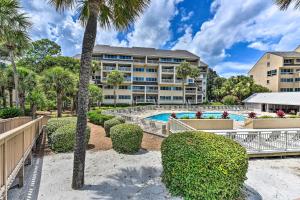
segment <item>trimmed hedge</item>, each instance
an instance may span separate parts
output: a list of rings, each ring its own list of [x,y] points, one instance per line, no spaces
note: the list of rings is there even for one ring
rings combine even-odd
[[[122,123],[125,123],[127,121],[122,117],[118,116],[112,119],[117,119],[118,120]]]
[[[241,145],[230,139],[210,133],[198,132],[184,132],[182,133],[172,134],[162,142],[161,151],[162,155],[163,175],[162,174],[163,181],[173,196],[181,196],[187,199],[217,200],[222,199],[230,200],[237,199],[240,195],[243,184],[246,179],[246,174],[248,167],[248,159],[246,151]]]
[[[11,118],[18,117],[22,115],[22,111],[20,109],[16,108],[3,108],[5,109],[1,109],[0,112],[0,118],[5,119]]]
[[[58,128],[59,128],[65,125],[72,124],[76,124],[77,118],[75,117],[66,117],[62,118],[53,118],[49,119],[46,127],[47,131],[47,134],[49,138]]]
[[[104,126],[104,122],[113,118],[114,118],[114,116],[101,114],[99,111],[90,111],[88,114],[89,121],[94,124]]]
[[[53,150],[56,152],[68,152],[73,151],[75,142],[76,126],[76,124],[75,124],[71,123],[73,124],[68,124],[63,126],[59,128],[50,136],[51,140],[50,146],[52,150]],[[90,130],[89,126],[86,130],[86,144],[88,144],[90,136]]]
[[[108,120],[104,122],[104,127],[106,135],[106,137],[110,137],[110,129],[114,126],[124,123],[125,122],[121,122],[118,118],[114,118],[109,120]]]
[[[141,146],[143,135],[143,131],[138,125],[130,124],[120,124],[111,128],[110,132],[110,136],[112,141],[112,145],[114,150],[120,153],[133,153],[138,152]]]

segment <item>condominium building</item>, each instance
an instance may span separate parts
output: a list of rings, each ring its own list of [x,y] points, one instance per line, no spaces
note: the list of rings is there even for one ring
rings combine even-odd
[[[178,79],[176,75],[176,67],[180,65],[180,63],[184,61],[188,62],[192,65],[199,67],[201,74],[197,79],[188,78],[185,84],[185,94],[186,102],[190,104],[199,104],[206,100],[206,81],[208,68],[207,64],[202,62],[199,57],[187,51],[181,50],[164,50],[151,48],[131,47],[133,48],[116,47],[105,45],[98,45],[94,47],[93,59],[100,62],[100,68],[92,74],[91,81],[103,88],[103,104],[112,104],[114,98],[113,91],[113,87],[107,83],[107,76],[111,71],[116,70],[123,72],[125,80],[123,84],[119,86],[116,92],[117,100],[117,104],[141,104],[145,103],[162,104],[180,104],[183,102],[182,87],[182,80]]]
[[[264,54],[262,58],[258,61],[248,73],[248,75],[254,79],[255,83],[259,84],[268,88],[274,92],[300,92],[300,46],[293,51],[283,52],[268,52]]]

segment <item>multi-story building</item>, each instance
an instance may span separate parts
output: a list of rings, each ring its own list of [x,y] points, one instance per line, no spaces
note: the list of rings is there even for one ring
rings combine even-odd
[[[293,51],[285,52],[269,52],[265,53],[262,57],[253,67],[247,74],[254,79],[255,83],[259,84],[268,88],[274,92],[300,92],[300,46]]]
[[[144,103],[163,104],[180,104],[183,102],[182,87],[182,81],[176,77],[176,67],[180,65],[181,62],[185,61],[198,67],[201,72],[200,76],[196,79],[188,78],[186,82],[185,93],[186,102],[190,104],[199,104],[206,100],[206,82],[208,67],[205,63],[201,62],[199,57],[187,51],[181,50],[163,50],[151,48],[131,47],[133,48],[118,47],[114,47],[106,45],[98,45],[94,47],[93,59],[100,62],[100,67],[99,71],[94,72],[91,78],[91,81],[103,88],[103,104],[112,104],[114,98],[112,86],[107,84],[107,75],[113,70],[118,70],[124,73],[125,80],[123,84],[119,86],[116,92],[117,99],[117,103],[122,104],[140,104]]]

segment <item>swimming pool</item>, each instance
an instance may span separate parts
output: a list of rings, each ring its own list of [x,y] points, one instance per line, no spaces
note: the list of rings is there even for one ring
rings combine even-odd
[[[164,122],[168,122],[169,118],[171,114],[172,113],[161,113],[163,114],[159,114],[151,116],[146,118],[147,119]],[[202,118],[208,118],[213,117],[217,119],[220,119],[222,115],[222,113],[218,112],[206,112],[202,114]],[[183,118],[187,117],[191,118],[195,118],[196,113],[194,112],[183,112],[181,113],[176,113],[177,118]],[[229,118],[240,122],[244,121],[246,117],[242,116],[244,115],[233,114],[229,114]]]

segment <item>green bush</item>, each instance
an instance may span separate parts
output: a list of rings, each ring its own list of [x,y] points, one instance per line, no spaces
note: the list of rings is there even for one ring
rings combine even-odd
[[[104,127],[106,135],[106,137],[110,137],[110,129],[115,126],[121,124],[125,122],[122,122],[116,118],[114,118],[109,120],[108,120],[104,122]]]
[[[62,118],[53,118],[49,119],[46,127],[48,137],[49,137],[59,128],[65,125],[72,124],[76,124],[77,118],[73,117],[66,117]]]
[[[68,124],[59,128],[50,136],[51,140],[50,146],[53,151],[58,152],[68,152],[73,151],[75,142],[76,126],[76,124]],[[90,130],[88,127],[86,130],[86,143],[87,145],[90,137]]]
[[[124,118],[119,116],[116,117],[112,119],[116,119],[123,123],[125,123],[126,122]]]
[[[264,119],[271,118],[275,118],[272,116],[264,115],[257,118],[261,118]]]
[[[18,117],[22,115],[22,111],[20,109],[16,108],[3,108],[5,109],[1,109],[0,112],[0,118],[5,119],[11,118]]]
[[[209,133],[199,132],[184,132],[182,133],[172,134],[162,142],[161,151],[162,155],[163,175],[162,174],[163,181],[171,193],[176,196],[181,196],[187,199],[193,199],[210,200],[214,199],[219,200],[223,199],[230,200],[239,197],[241,189],[246,178],[246,174],[248,166],[248,159],[246,151],[243,147],[234,141],[225,137]]]
[[[225,96],[222,100],[222,102],[226,105],[236,105],[238,102],[238,98],[236,96],[230,95]]]
[[[110,132],[110,136],[112,141],[112,145],[114,150],[120,153],[134,153],[138,151],[140,149],[143,136],[143,131],[138,125],[130,124],[121,124],[115,126],[111,128]]]
[[[88,113],[88,117],[91,123],[98,125],[104,126],[104,122],[113,118],[114,118],[114,116],[101,114],[99,111],[91,111]]]

